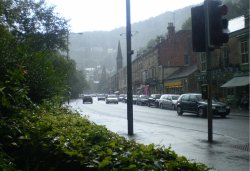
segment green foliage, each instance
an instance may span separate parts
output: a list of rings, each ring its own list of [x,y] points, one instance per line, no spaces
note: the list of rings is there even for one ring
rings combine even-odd
[[[250,13],[248,12],[249,10],[249,1],[247,0],[240,0],[236,2],[232,0],[224,0],[224,3],[227,5],[228,9],[228,14],[225,16],[229,19],[231,19]],[[184,30],[191,30],[192,28],[192,26],[191,17],[189,18],[183,23],[182,28]]]
[[[232,0],[224,0],[224,2],[228,7],[228,13],[227,17],[228,19],[232,19],[243,15],[249,14],[249,0],[240,0],[236,1]]]
[[[66,109],[48,105],[51,108],[45,107],[41,107],[34,111],[26,111],[22,112],[21,118],[4,119],[0,121],[1,136],[0,143],[3,144],[3,152],[12,158],[17,168],[23,170],[99,170],[170,170],[191,171],[209,170],[206,166],[200,163],[196,163],[189,161],[184,157],[179,156],[170,148],[166,148],[162,146],[156,146],[153,144],[147,145],[139,144],[134,141],[130,141],[114,133],[109,131],[103,126],[99,126],[90,122],[85,118],[80,117],[78,113],[73,113]]]
[[[189,18],[183,23],[182,28],[184,30],[192,30],[192,26],[191,17]]]
[[[78,72],[74,63],[65,59],[59,52],[67,50],[67,45],[66,41],[68,34],[68,26],[66,20],[54,14],[54,7],[47,7],[44,0],[37,1],[33,0],[28,1],[18,0],[14,1],[10,0],[3,0],[0,4],[0,64],[0,113],[1,115],[9,113],[18,113],[18,109],[24,107],[31,102],[40,103],[45,99],[57,99],[61,101],[69,96],[69,89],[75,98],[86,86],[86,81],[84,75]]]
[[[59,49],[62,50],[66,50],[66,41],[68,31],[67,27],[67,21],[64,19],[54,14],[54,7],[48,7],[44,0],[14,0],[16,1],[8,0],[1,1],[1,5],[3,9],[0,14],[2,17],[0,23],[6,26],[11,29],[13,33],[19,41],[24,42],[24,41],[29,45],[30,49],[37,50],[55,50]]]

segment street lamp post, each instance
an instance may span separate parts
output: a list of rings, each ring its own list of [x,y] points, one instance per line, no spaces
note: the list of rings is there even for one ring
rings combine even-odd
[[[131,49],[131,30],[130,13],[130,0],[126,0],[126,32],[127,50],[127,111],[128,129],[128,135],[133,135],[133,114],[132,89],[132,72],[131,61],[131,57],[133,53],[133,52]]]

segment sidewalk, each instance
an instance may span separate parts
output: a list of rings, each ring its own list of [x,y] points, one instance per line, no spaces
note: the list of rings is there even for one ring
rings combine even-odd
[[[243,109],[239,109],[233,108],[235,109],[231,109],[230,115],[238,116],[249,117],[249,110]]]

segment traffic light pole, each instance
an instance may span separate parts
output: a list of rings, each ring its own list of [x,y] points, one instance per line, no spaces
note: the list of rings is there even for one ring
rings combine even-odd
[[[206,42],[205,40],[206,45],[206,49],[207,67],[207,77],[208,93],[207,98],[208,104],[207,109],[208,127],[208,142],[212,143],[213,141],[213,130],[212,113],[212,96],[211,91],[212,79],[212,75],[211,71],[212,71],[211,65],[212,61],[211,54],[210,36],[209,30],[210,32],[209,17],[209,0],[205,0],[204,2],[205,16],[205,36]]]
[[[131,57],[133,53],[133,52],[131,49],[131,30],[130,13],[130,0],[126,0],[126,24],[127,24],[126,28],[126,32],[127,50],[127,111],[128,129],[128,135],[133,135],[133,107],[132,90],[132,74],[131,61]]]

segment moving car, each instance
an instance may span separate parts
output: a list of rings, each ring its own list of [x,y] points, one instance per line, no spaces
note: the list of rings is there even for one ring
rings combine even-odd
[[[139,95],[139,96],[136,101],[137,106],[138,105],[143,105],[141,106],[146,105],[147,105],[149,96],[147,95]]]
[[[99,101],[101,100],[105,101],[106,97],[104,94],[99,94],[97,97],[98,102]]]
[[[163,94],[158,101],[159,103],[159,107],[162,109],[167,108],[165,109],[170,109],[174,110],[176,109],[176,105],[177,101],[180,96],[181,95],[173,94]]]
[[[148,99],[148,107],[153,106],[159,107],[157,106],[159,106],[158,99],[160,99],[161,95],[162,94],[151,94],[149,98]]]
[[[82,96],[83,104],[87,102],[92,104],[93,103],[93,99],[91,95],[84,95]]]
[[[207,113],[207,101],[202,99],[202,94],[190,93],[188,94],[182,94],[177,101],[177,111],[178,115],[182,115],[184,112],[193,113],[194,113],[201,117],[206,117]],[[224,103],[220,102],[216,100],[212,100],[212,111],[213,115],[219,115],[224,118],[225,117],[230,113],[230,107]]]
[[[113,104],[118,104],[118,97],[115,95],[108,95],[106,99],[106,104],[115,103]]]

